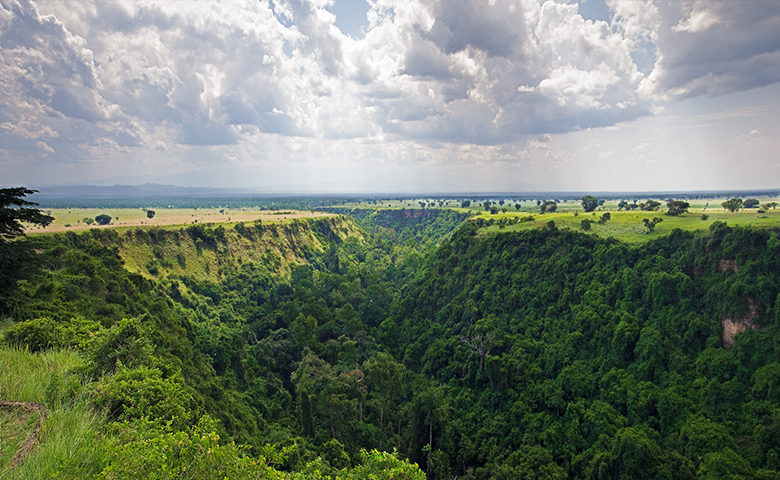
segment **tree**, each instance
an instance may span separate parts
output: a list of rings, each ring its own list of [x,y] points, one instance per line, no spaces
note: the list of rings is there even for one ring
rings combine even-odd
[[[552,213],[556,211],[557,207],[557,203],[553,201],[546,201],[540,205],[541,213]]]
[[[469,200],[463,200],[461,203],[461,208],[466,208],[470,207],[471,203],[471,201]]]
[[[672,216],[677,216],[687,212],[690,205],[689,202],[672,200],[667,202],[667,209],[668,209],[666,214]]]
[[[109,215],[105,214],[101,214],[95,217],[95,222],[99,225],[107,225],[111,222],[111,218]]]
[[[581,226],[584,231],[589,231],[591,228],[591,224],[594,223],[592,220],[588,219],[583,219],[581,223]]]
[[[651,440],[643,430],[631,427],[619,430],[614,438],[609,440],[613,443],[610,450],[596,456],[588,467],[586,474],[592,478],[602,478],[634,480],[645,479],[672,479],[671,473],[666,465],[665,456],[657,444]]]
[[[482,204],[486,211],[488,211],[490,210],[491,202],[488,200],[487,200]]]
[[[38,205],[23,198],[37,191],[22,187],[12,188],[0,189],[0,312],[10,310],[10,305],[15,297],[14,293],[17,287],[17,281],[29,276],[34,269],[30,267],[35,254],[26,242],[8,241],[15,237],[24,236],[23,222],[35,225],[48,226],[54,220],[51,216],[44,214],[37,208],[30,208]]]
[[[515,206],[516,210],[520,210],[522,206],[520,203],[516,203]]]
[[[750,198],[752,199],[746,199],[743,203],[743,208],[749,209],[750,208],[757,208],[760,204],[759,200]]]
[[[660,207],[661,203],[657,201],[653,200],[647,200],[646,202],[642,203],[639,204],[639,208],[644,211],[656,211]]]
[[[599,220],[599,223],[603,225],[604,224],[611,219],[611,214],[608,212],[604,212],[606,213],[602,214]]]
[[[599,204],[599,200],[595,197],[590,195],[587,195],[581,198],[581,203],[583,208],[585,212],[592,212],[597,208]]]
[[[30,208],[39,204],[25,200],[25,196],[30,195],[38,191],[22,187],[0,189],[0,240],[11,238],[24,235],[24,229],[21,222],[29,223],[45,227],[52,223],[54,218],[41,212],[40,208]]]
[[[311,346],[314,342],[318,323],[316,318],[310,315],[306,316],[301,312],[290,327],[292,333],[297,343],[305,347]]]
[[[621,210],[625,208],[626,209],[628,209],[629,204],[625,200],[621,200],[618,204],[618,209]]]
[[[156,212],[153,210],[147,210],[147,212],[146,213],[148,218],[151,219],[155,216]]]
[[[742,207],[743,203],[742,199],[738,198],[732,198],[732,199],[725,201],[721,203],[722,207],[732,212],[738,211]]]
[[[651,234],[654,230],[655,226],[659,223],[663,221],[663,219],[659,217],[655,217],[651,220],[646,218],[642,219],[644,224],[648,229]]]
[[[300,395],[301,417],[301,422],[303,429],[303,434],[308,437],[314,437],[314,422],[310,397],[307,391],[303,389]]]

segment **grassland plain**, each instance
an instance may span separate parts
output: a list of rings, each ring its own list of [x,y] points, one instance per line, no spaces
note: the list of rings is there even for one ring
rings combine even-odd
[[[35,478],[39,479],[56,477],[58,469],[65,464],[77,465],[77,470],[87,474],[99,470],[103,439],[99,435],[98,425],[103,421],[101,415],[91,410],[77,380],[71,372],[84,363],[79,355],[71,351],[53,350],[37,353],[14,347],[2,347],[0,354],[0,400],[34,402],[44,405],[48,413],[40,434],[40,442],[17,468],[12,468],[12,461],[25,438],[32,430],[39,416],[22,409],[0,409],[0,478],[7,479]]]
[[[251,209],[227,209],[217,208],[207,209],[173,208],[155,208],[153,218],[149,219],[147,215],[147,209],[105,209],[82,208],[78,209],[44,209],[45,212],[56,219],[49,227],[43,228],[37,226],[29,228],[27,234],[47,233],[95,228],[113,228],[147,226],[168,227],[199,223],[215,223],[234,224],[240,222],[252,222],[259,220],[266,222],[280,222],[303,218],[313,218],[329,215],[324,212],[318,212],[295,210],[285,210],[275,211]],[[112,224],[105,226],[89,225],[83,220],[92,219],[101,214],[109,215],[112,219]]]
[[[780,227],[780,210],[770,210],[761,214],[753,210],[744,210],[732,213],[721,210],[707,210],[707,219],[703,221],[701,210],[678,216],[668,216],[661,211],[651,212],[602,210],[590,213],[576,212],[559,212],[533,215],[533,221],[513,223],[515,218],[529,217],[527,213],[511,213],[490,215],[486,212],[473,217],[473,221],[493,221],[492,225],[481,228],[480,233],[521,230],[541,227],[552,221],[560,228],[565,228],[583,231],[582,221],[586,219],[593,221],[589,233],[604,237],[612,237],[628,243],[640,243],[669,233],[675,229],[691,231],[708,229],[713,222],[720,221],[732,226]],[[657,217],[664,219],[650,233],[644,225],[643,219],[650,219]],[[601,216],[608,212],[611,219],[602,224],[598,222]]]

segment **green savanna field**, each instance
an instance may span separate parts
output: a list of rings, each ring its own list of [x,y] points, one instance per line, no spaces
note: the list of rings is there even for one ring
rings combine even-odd
[[[151,219],[147,217],[147,209],[133,208],[100,209],[90,208],[58,209],[49,209],[43,208],[42,211],[54,217],[54,222],[46,228],[35,226],[26,231],[29,234],[58,232],[70,230],[80,230],[92,228],[114,228],[148,226],[166,227],[171,226],[180,226],[198,223],[221,224],[234,224],[240,222],[252,222],[258,220],[265,222],[281,222],[298,218],[309,218],[327,215],[327,213],[295,210],[271,211],[246,208],[240,209],[205,208],[149,208],[156,213]],[[93,219],[100,214],[105,214],[113,218],[111,225],[99,226],[94,223],[89,225],[83,221],[87,219]]]
[[[460,199],[413,199],[353,203],[344,206],[356,208],[420,209],[420,201],[435,202],[437,208],[441,200],[442,207],[473,214],[472,220],[493,223],[480,229],[480,233],[523,230],[545,226],[552,220],[558,227],[582,231],[582,221],[587,218],[594,222],[588,232],[603,237],[612,237],[630,243],[640,243],[669,233],[675,229],[690,231],[708,229],[711,224],[718,221],[725,222],[729,225],[768,227],[780,226],[780,208],[770,209],[760,213],[761,208],[743,209],[731,213],[720,205],[727,197],[690,200],[689,212],[679,216],[666,215],[666,204],[662,199],[654,198],[662,204],[660,210],[647,212],[638,210],[627,211],[618,210],[619,199],[607,201],[594,212],[585,213],[579,200],[568,199],[564,202],[559,202],[555,213],[540,214],[535,200],[520,201],[521,209],[516,210],[514,201],[508,198],[504,199],[504,205],[499,206],[499,213],[492,214],[483,207],[482,200],[478,203],[473,200],[470,208],[460,208]],[[651,219],[658,216],[664,220],[656,225],[651,234],[642,222],[644,218]],[[761,205],[780,201],[779,197],[758,196]],[[603,224],[597,222],[601,216],[609,211],[611,219]],[[533,216],[533,220],[520,222],[519,219]],[[492,202],[497,203],[502,198],[496,197]],[[639,204],[648,199],[638,199]],[[508,209],[505,213],[500,212],[502,208]],[[706,220],[702,220],[702,214],[707,216]]]

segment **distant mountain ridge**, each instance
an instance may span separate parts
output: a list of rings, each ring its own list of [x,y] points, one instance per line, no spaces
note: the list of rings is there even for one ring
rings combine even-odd
[[[128,198],[145,197],[202,197],[251,195],[263,195],[259,191],[251,189],[238,189],[195,187],[186,187],[149,183],[139,185],[117,185],[109,186],[87,185],[41,187],[35,197],[94,197],[98,198],[109,197],[124,197]]]

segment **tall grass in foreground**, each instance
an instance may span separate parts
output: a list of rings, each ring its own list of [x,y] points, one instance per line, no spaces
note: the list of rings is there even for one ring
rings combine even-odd
[[[90,410],[85,394],[77,376],[69,372],[83,363],[76,352],[57,350],[35,353],[17,347],[0,347],[0,400],[37,402],[45,405],[49,416],[42,426],[39,443],[25,458],[22,466],[12,469],[12,460],[16,453],[16,447],[0,442],[0,479],[87,478],[99,472],[106,463],[102,456],[104,440],[100,433],[101,418]],[[27,415],[15,409],[4,409],[4,419],[7,423],[0,426],[0,433],[24,430],[22,437],[31,431],[29,426],[36,414]]]
[[[65,350],[51,350],[39,353],[31,353],[26,349],[15,347],[1,347],[0,352],[0,399],[12,401],[25,401],[36,402],[45,404],[46,392],[53,378],[65,378],[69,371],[83,363],[81,359],[77,353]]]

